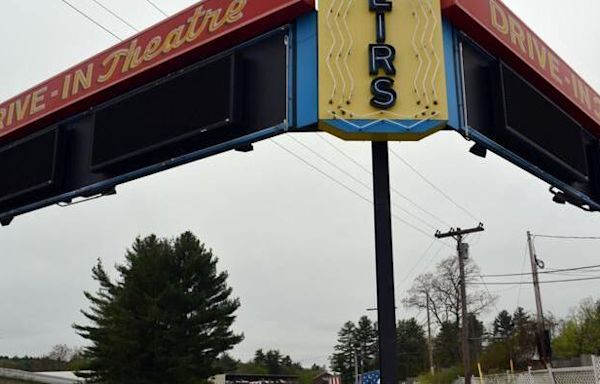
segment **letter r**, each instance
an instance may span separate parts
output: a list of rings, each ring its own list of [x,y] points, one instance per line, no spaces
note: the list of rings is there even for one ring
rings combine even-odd
[[[396,75],[396,70],[393,64],[394,59],[396,54],[395,49],[393,46],[386,44],[369,44],[369,60],[370,58],[369,70],[371,75],[378,75],[379,69],[383,69],[387,75]]]

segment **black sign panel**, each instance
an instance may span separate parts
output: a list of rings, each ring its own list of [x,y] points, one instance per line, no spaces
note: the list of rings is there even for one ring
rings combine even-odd
[[[58,178],[59,152],[57,128],[53,128],[19,141],[4,148],[0,149],[0,174],[2,178],[0,185],[0,204],[8,200],[25,197],[29,194],[51,190],[57,184]]]
[[[88,111],[51,127],[42,134],[26,137],[22,141],[0,148],[0,222],[6,224],[16,215],[59,202],[69,202],[76,197],[88,197],[113,191],[115,185],[216,153],[240,147],[245,148],[252,142],[284,131],[287,123],[289,85],[287,30],[278,30],[235,49],[207,59],[107,102]]]
[[[598,141],[575,120],[509,67],[481,49],[467,38],[462,39],[462,55],[467,125],[553,177],[600,202],[600,178],[597,159]]]
[[[144,89],[100,110],[95,113],[91,169],[98,170],[106,168],[113,164],[120,163],[197,136],[213,129],[230,127],[237,121],[235,110],[241,107],[235,101],[237,93],[242,93],[241,78],[236,74],[237,64],[235,54],[222,58],[182,74],[177,75],[161,84]]]

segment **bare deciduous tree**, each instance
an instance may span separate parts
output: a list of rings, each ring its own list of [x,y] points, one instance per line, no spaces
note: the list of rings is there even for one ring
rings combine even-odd
[[[429,310],[439,327],[446,322],[453,322],[460,324],[461,311],[460,290],[460,277],[457,256],[452,256],[443,260],[437,265],[434,273],[427,273],[418,275],[409,291],[408,295],[403,301],[404,306],[425,310],[427,306],[427,296],[429,296]],[[475,281],[480,275],[479,269],[472,259],[466,259],[465,264],[465,274],[467,282],[467,303],[469,313],[477,315],[488,309],[498,299],[486,290],[479,289],[474,286],[469,286],[469,282]]]

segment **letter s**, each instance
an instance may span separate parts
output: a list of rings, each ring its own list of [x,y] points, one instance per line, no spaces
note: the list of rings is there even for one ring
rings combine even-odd
[[[397,94],[393,88],[394,80],[390,78],[384,77],[378,77],[372,80],[371,87],[371,92],[374,97],[370,100],[370,104],[374,107],[380,109],[388,109],[394,106],[396,102],[397,98]]]

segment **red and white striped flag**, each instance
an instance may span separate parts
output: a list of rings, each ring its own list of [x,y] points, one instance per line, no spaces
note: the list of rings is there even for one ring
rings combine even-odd
[[[342,376],[331,376],[328,381],[329,383],[330,384],[342,384],[341,377]]]

